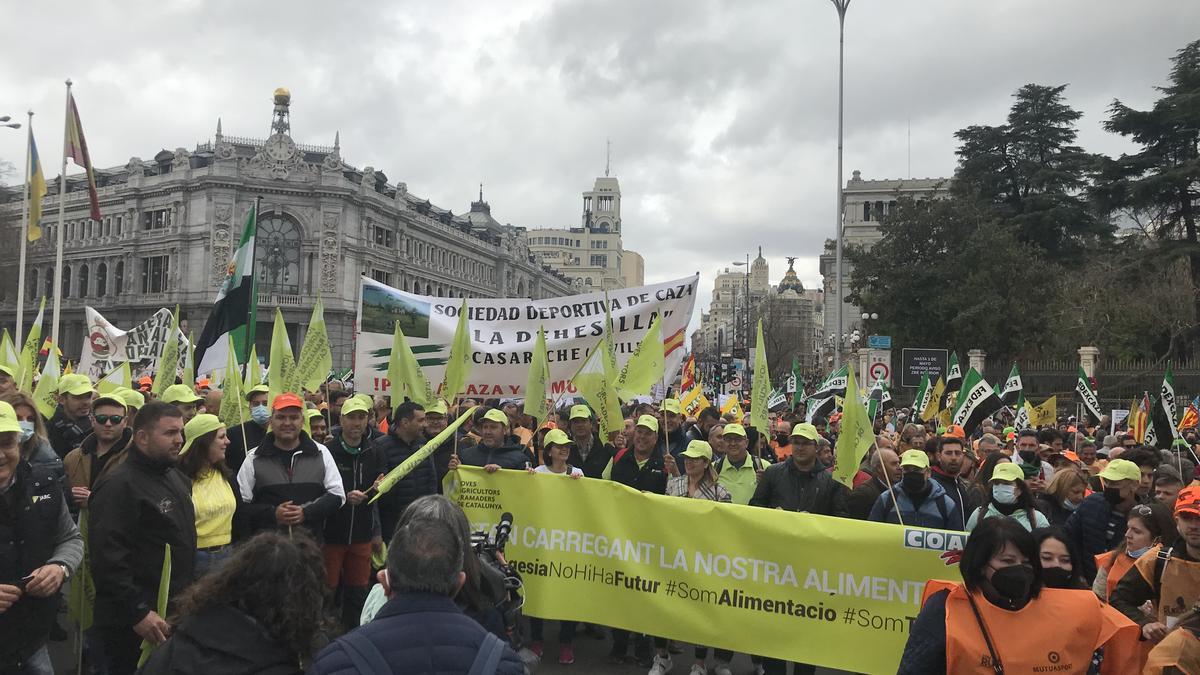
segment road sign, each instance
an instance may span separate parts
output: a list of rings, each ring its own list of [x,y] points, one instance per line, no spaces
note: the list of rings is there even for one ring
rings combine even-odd
[[[868,347],[872,349],[885,349],[890,350],[892,347],[892,340],[891,336],[881,335],[870,335],[868,338]]]
[[[870,387],[874,387],[877,381],[881,380],[886,384],[891,385],[891,351],[883,349],[872,349],[870,351],[867,370],[868,378],[866,385]]]
[[[922,376],[928,374],[932,383],[945,373],[947,363],[948,353],[946,349],[906,348],[902,350],[900,378],[901,386],[913,388],[919,386]]]

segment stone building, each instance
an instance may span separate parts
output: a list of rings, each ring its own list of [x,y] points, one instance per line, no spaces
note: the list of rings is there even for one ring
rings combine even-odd
[[[580,226],[569,228],[545,228],[529,229],[528,236],[530,249],[553,269],[582,284],[585,291],[605,291],[644,284],[644,262],[640,254],[622,249],[621,193],[618,178],[609,176],[607,170],[605,176],[596,178],[592,190],[583,192],[583,207]]]
[[[550,268],[531,252],[524,228],[499,224],[482,196],[465,213],[457,214],[409,192],[404,182],[390,182],[384,172],[370,167],[356,168],[343,163],[338,136],[330,146],[299,144],[291,136],[289,91],[275,91],[270,137],[266,140],[224,135],[219,119],[213,139],[192,149],[163,150],[147,161],[135,156],[123,166],[95,170],[102,220],[90,219],[85,176],[68,176],[64,228],[61,348],[66,358],[78,359],[86,333],[84,306],[89,304],[120,328],[130,328],[148,318],[157,308],[179,305],[185,332],[200,333],[252,205],[260,200],[255,265],[258,288],[257,353],[266,354],[275,307],[282,309],[294,347],[298,350],[315,298],[321,296],[336,368],[349,367],[361,274],[414,293],[450,297],[554,297],[580,291],[582,286]],[[54,179],[43,206],[43,238],[29,246],[24,320],[31,324],[41,295],[52,301],[59,181]],[[22,215],[22,192],[19,186],[0,191],[0,230],[9,244],[0,253],[4,278],[0,320],[9,325],[15,320],[17,251]],[[47,306],[45,333],[49,333],[50,310]]]

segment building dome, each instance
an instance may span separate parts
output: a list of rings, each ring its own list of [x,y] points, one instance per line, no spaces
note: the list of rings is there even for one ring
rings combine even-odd
[[[790,289],[798,294],[804,293],[804,287],[794,270],[794,262],[795,258],[788,258],[789,267],[777,288],[778,293],[782,294]]]
[[[275,89],[273,94],[275,105],[287,105],[290,101],[290,91],[286,88],[280,87]]]

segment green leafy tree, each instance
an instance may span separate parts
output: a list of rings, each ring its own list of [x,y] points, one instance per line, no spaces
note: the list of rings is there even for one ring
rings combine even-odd
[[[1158,89],[1162,95],[1149,110],[1135,110],[1115,99],[1110,108],[1110,116],[1104,125],[1107,130],[1129,138],[1141,148],[1138,152],[1103,161],[1094,192],[1097,201],[1102,207],[1113,210],[1124,210],[1146,224],[1144,229],[1150,239],[1144,255],[1160,270],[1169,270],[1176,261],[1186,263],[1188,291],[1191,298],[1188,319],[1191,329],[1180,339],[1172,339],[1169,350],[1178,353],[1197,337],[1196,320],[1200,315],[1200,237],[1197,231],[1197,218],[1200,200],[1200,40],[1183,47],[1172,60],[1169,85]]]
[[[1082,114],[1066,104],[1063,98],[1064,85],[1054,87],[1028,83],[1017,91],[1005,125],[973,125],[957,132],[959,164],[953,186],[953,193],[992,212],[998,220],[1010,225],[1016,238],[1043,251],[1052,259],[1068,265],[1078,261],[1077,255],[1086,248],[1107,240],[1113,229],[1107,220],[1098,217],[1084,193],[1097,159],[1074,144],[1077,136],[1076,124]]]

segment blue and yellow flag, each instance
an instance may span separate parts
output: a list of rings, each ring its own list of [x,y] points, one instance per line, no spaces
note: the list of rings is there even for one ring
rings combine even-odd
[[[30,127],[29,136],[30,169],[29,182],[29,217],[27,235],[27,240],[31,242],[38,241],[42,236],[42,230],[38,224],[42,213],[42,201],[47,192],[47,188],[42,167],[32,132],[32,127]]]

